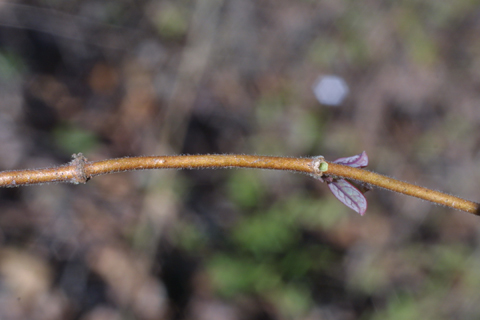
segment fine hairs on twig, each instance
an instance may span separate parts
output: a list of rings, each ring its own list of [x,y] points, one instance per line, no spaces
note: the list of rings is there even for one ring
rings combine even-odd
[[[348,180],[355,180],[366,186],[374,186],[412,196],[451,208],[479,215],[480,204],[451,195],[398,180],[363,169],[368,165],[368,158],[365,152],[351,157],[340,158],[334,161],[327,161],[321,156],[310,158],[279,157],[267,156],[225,154],[219,155],[187,155],[130,157],[89,162],[81,153],[74,154],[71,161],[66,165],[39,169],[13,170],[0,172],[0,187],[16,187],[58,182],[78,184],[83,184],[95,176],[119,172],[149,169],[200,169],[245,168],[282,170],[308,174],[327,184],[333,193],[339,200],[350,208],[362,215],[364,214],[367,208],[367,202],[362,192],[348,182]]]

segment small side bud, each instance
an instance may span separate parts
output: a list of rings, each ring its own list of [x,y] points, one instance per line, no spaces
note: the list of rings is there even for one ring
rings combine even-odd
[[[326,162],[321,162],[319,168],[320,171],[323,172],[327,171],[328,169],[328,163]]]
[[[328,169],[328,164],[325,160],[323,156],[318,156],[314,158],[313,159],[310,165],[311,165],[312,169],[312,173],[311,175],[322,182],[324,182],[323,178],[322,178],[324,174]]]
[[[315,174],[321,175],[328,170],[328,164],[325,160],[323,156],[319,156],[314,158],[313,159],[311,165]]]

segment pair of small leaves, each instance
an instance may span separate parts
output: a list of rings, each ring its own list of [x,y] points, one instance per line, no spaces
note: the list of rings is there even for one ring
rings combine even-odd
[[[318,179],[327,183],[330,189],[336,198],[348,207],[357,212],[363,216],[367,208],[367,201],[361,191],[360,191],[349,182],[341,178],[325,175]],[[359,168],[367,167],[368,163],[368,157],[365,151],[360,154],[350,157],[340,158],[332,162],[334,163]]]

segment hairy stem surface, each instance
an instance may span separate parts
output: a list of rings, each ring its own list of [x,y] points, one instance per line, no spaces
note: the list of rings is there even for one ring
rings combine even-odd
[[[62,166],[40,169],[18,170],[0,172],[0,187],[13,187],[54,182],[79,183],[85,183],[90,179],[96,176],[110,173],[148,169],[208,169],[231,168],[250,168],[280,170],[285,170],[320,176],[326,174],[362,182],[396,192],[412,196],[445,206],[479,215],[480,204],[468,200],[394,179],[366,170],[324,161],[323,157],[305,158],[276,157],[266,156],[238,155],[190,155],[168,156],[133,157],[90,162],[85,159],[82,154],[77,154],[69,164]]]

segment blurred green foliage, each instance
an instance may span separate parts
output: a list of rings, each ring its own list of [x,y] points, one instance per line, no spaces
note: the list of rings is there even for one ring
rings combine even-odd
[[[21,75],[25,70],[25,66],[20,56],[14,53],[7,51],[2,50],[0,53],[0,79],[9,80],[13,77],[17,77]]]
[[[239,171],[232,174],[229,183],[231,198],[243,211],[242,215],[229,232],[227,240],[229,249],[216,253],[206,261],[206,267],[216,290],[220,295],[230,299],[246,294],[256,294],[273,303],[286,316],[296,317],[306,312],[313,304],[310,286],[308,279],[313,280],[312,276],[321,271],[329,273],[337,262],[338,256],[329,246],[308,237],[306,233],[315,232],[323,228],[328,229],[339,223],[349,213],[337,204],[336,199],[324,200],[300,193],[293,194],[264,208],[262,204],[266,201],[267,193],[260,182],[260,176],[252,172]]]
[[[262,186],[257,173],[250,171],[244,170],[233,172],[229,180],[228,186],[228,190],[229,196],[235,204],[246,209],[251,208],[257,205],[264,195],[264,186]]]
[[[71,125],[60,125],[55,129],[54,134],[55,140],[58,146],[67,153],[71,154],[81,152],[86,154],[96,147],[99,143],[98,139],[92,131],[84,130],[78,127]]]
[[[174,40],[184,36],[187,31],[189,21],[189,17],[185,8],[181,4],[181,2],[173,3],[169,3],[162,6],[156,11],[154,19],[154,23],[160,35],[165,38]]]

